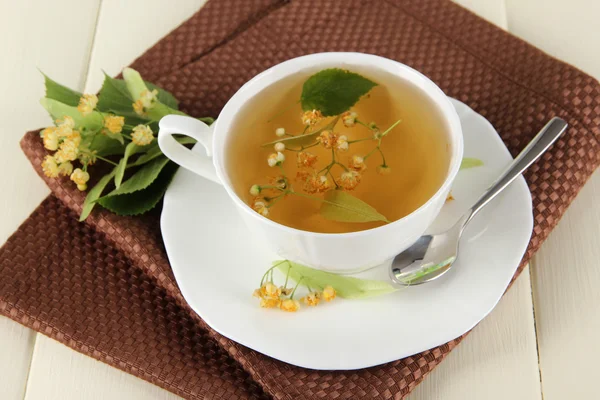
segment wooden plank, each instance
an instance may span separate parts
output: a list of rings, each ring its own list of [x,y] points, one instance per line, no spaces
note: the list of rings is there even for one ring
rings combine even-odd
[[[599,333],[600,329],[600,316],[598,305],[600,301],[600,269],[597,264],[600,257],[600,208],[597,203],[600,196],[600,173],[596,172],[567,211],[564,218],[550,236],[534,260],[533,279],[535,315],[539,350],[542,386],[545,400],[580,399],[598,398],[597,382],[599,368],[597,364],[600,351]]]
[[[509,31],[554,56],[573,64],[584,71],[600,78],[600,54],[598,45],[600,41],[600,36],[598,26],[598,15],[600,15],[600,1],[590,0],[506,0],[507,21]]]
[[[59,81],[79,89],[83,89],[99,1],[85,2],[74,0],[61,0],[49,2],[29,1],[10,2],[10,6],[3,7],[0,17],[0,50],[4,60],[0,65],[0,85],[4,93],[0,98],[0,118],[2,122],[0,129],[0,158],[5,166],[10,166],[10,173],[3,173],[3,189],[5,193],[15,193],[15,196],[0,196],[0,243],[4,243],[8,237],[50,191],[37,176],[20,150],[17,143],[26,131],[49,125],[50,119],[37,101],[44,95],[43,78],[38,68]],[[58,23],[67,18],[78,23]]]
[[[6,400],[21,399],[24,397],[29,368],[36,335],[35,331],[29,329],[5,317],[0,317],[0,398]]]
[[[526,268],[510,290],[503,298],[495,309],[473,331],[413,392],[407,399],[412,400],[458,400],[471,399],[502,400],[506,399],[519,400],[534,400],[542,398],[540,389],[537,358],[535,333],[533,327],[533,315],[530,283],[529,268]]]
[[[125,2],[117,0],[104,0],[99,20],[95,43],[90,62],[86,91],[95,92],[101,87],[103,79],[102,69],[112,76],[117,74],[145,51],[191,16],[205,4],[207,0],[178,0],[175,7],[172,2],[161,0],[129,0]]]
[[[82,90],[89,55],[91,39],[94,31],[98,1],[82,3],[76,0],[61,0],[50,2],[28,1],[11,2],[4,5],[0,14],[0,52],[4,56],[0,67],[0,86],[4,92],[0,99],[0,156],[6,169],[2,179],[4,192],[10,195],[0,196],[0,244],[4,243],[9,236],[50,191],[37,176],[20,150],[18,143],[25,131],[48,125],[50,120],[37,101],[44,94],[43,79],[37,67],[57,79]],[[0,399],[23,399],[36,333],[4,317],[0,318]],[[77,21],[77,24],[55,23],[66,18]]]
[[[454,2],[459,4],[492,23],[506,30],[507,26],[505,4],[505,0],[453,0]]]
[[[172,400],[181,399],[178,396],[129,374],[77,352],[39,333],[36,343],[26,396],[26,400],[66,400],[70,399],[103,400],[107,399],[116,400],[132,400],[136,399],[153,400]]]

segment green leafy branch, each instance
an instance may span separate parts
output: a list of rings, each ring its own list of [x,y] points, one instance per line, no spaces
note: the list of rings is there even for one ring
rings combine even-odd
[[[164,194],[176,170],[176,166],[163,155],[154,138],[154,133],[158,128],[158,122],[163,116],[171,114],[187,115],[179,110],[178,102],[172,94],[144,80],[137,71],[127,68],[123,71],[123,79],[115,79],[105,74],[104,82],[98,96],[85,95],[62,85],[45,76],[46,96],[40,101],[57,125],[67,117],[73,121],[74,129],[81,137],[77,154],[87,154],[86,158],[79,156],[85,174],[96,159],[112,166],[111,170],[99,179],[93,188],[89,190],[83,205],[80,220],[84,220],[89,216],[96,204],[100,205],[119,215],[137,215],[148,211],[157,205]],[[108,129],[107,122],[109,118],[115,118],[118,123],[116,129]],[[192,144],[196,142],[187,137],[178,137],[178,141],[183,144]],[[88,109],[82,108],[87,96],[92,99]],[[213,118],[199,118],[204,122],[209,124],[213,122]]]

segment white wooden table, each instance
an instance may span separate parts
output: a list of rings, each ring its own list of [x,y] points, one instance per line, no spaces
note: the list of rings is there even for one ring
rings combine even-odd
[[[498,306],[428,378],[410,396],[410,400],[499,399],[556,400],[598,398],[600,342],[600,266],[600,174],[596,173],[580,194],[541,250]],[[0,67],[0,154],[4,195],[0,197],[0,245],[10,235],[49,192],[20,151],[17,143],[25,131],[47,125],[51,122],[37,102],[43,95],[43,81],[37,67],[55,79],[81,91],[94,92],[101,86],[102,69],[113,75],[202,6],[206,0],[86,0],[0,0],[0,54],[4,55]],[[0,399],[177,399],[175,395],[130,375],[78,353],[57,342],[0,316]],[[600,0],[456,0],[486,19],[598,78],[600,74]]]

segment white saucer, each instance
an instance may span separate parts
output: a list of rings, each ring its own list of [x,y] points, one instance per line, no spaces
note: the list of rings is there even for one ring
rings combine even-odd
[[[295,313],[288,313],[260,308],[252,293],[271,262],[280,258],[263,248],[246,228],[225,191],[219,186],[180,167],[165,196],[161,220],[162,235],[175,277],[183,295],[195,312],[219,333],[247,347],[290,364],[315,369],[335,369],[346,370],[368,367],[403,358],[450,341],[468,331],[489,313],[500,299],[522,258],[531,235],[533,224],[531,197],[524,179],[520,178],[497,199],[479,214],[469,226],[462,240],[459,259],[453,269],[440,279],[424,285],[407,288],[386,296],[363,300],[339,300]],[[484,167],[461,171],[453,187],[454,200],[445,206],[432,231],[447,227],[463,213],[510,162],[511,156],[491,124],[464,104],[453,100],[463,126],[466,157],[476,157],[484,160]],[[387,267],[380,266],[358,276],[386,280],[388,275]]]

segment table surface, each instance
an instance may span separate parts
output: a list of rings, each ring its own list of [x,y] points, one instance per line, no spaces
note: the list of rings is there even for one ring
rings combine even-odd
[[[410,396],[410,400],[499,399],[553,400],[597,398],[600,319],[600,269],[595,265],[600,258],[600,173],[595,173],[535,258],[495,309]],[[81,91],[94,92],[101,86],[102,70],[113,75],[202,6],[206,0],[178,0],[176,7],[168,0],[53,0],[0,0],[0,54],[4,54],[0,69],[0,112],[2,123],[0,137],[0,155],[6,168],[2,178],[5,195],[0,198],[0,244],[4,242],[49,192],[20,151],[17,143],[25,131],[49,125],[49,119],[35,99],[43,97],[43,81],[37,67],[57,80]],[[142,380],[76,352],[57,342],[0,316],[0,399],[177,399],[175,395]],[[456,0],[461,4],[495,24],[528,41],[554,56],[573,64],[596,78],[600,78],[600,50],[600,37],[597,17],[600,13],[600,1],[589,0]]]

